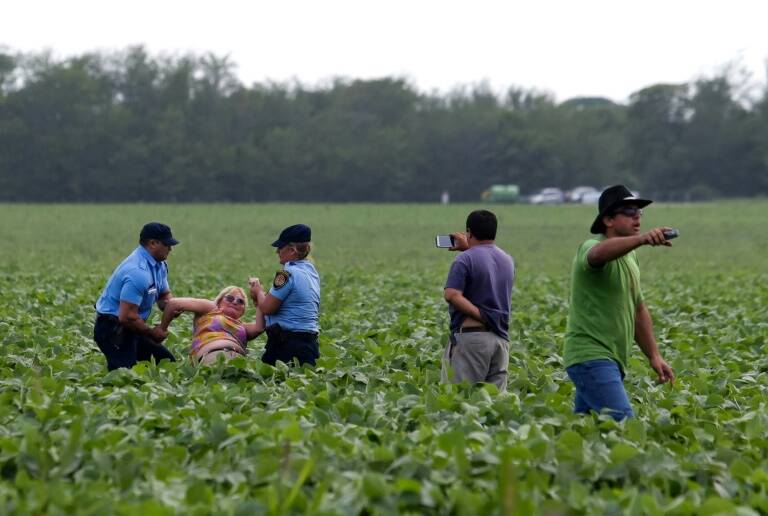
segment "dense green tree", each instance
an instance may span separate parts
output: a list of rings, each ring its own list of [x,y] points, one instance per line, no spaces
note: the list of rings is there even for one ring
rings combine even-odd
[[[13,86],[15,82],[15,73],[17,68],[16,63],[16,59],[12,55],[4,53],[0,50],[0,103],[6,94]]]
[[[626,165],[626,150],[624,130],[626,126],[626,109],[607,99],[593,97],[572,99],[559,105],[557,117],[558,122],[552,131],[556,134],[557,153],[564,164],[564,174],[558,184],[570,188],[582,185],[592,185],[602,186],[618,183],[631,183],[632,179]]]
[[[0,200],[21,201],[436,201],[445,189],[454,200],[475,201],[492,183],[517,183],[525,193],[545,186],[569,187],[624,182],[656,198],[680,199],[768,194],[768,89],[753,103],[737,93],[745,86],[726,74],[677,85],[655,84],[633,94],[627,106],[600,97],[576,98],[557,104],[551,95],[515,86],[499,96],[486,83],[458,88],[445,95],[422,94],[400,77],[371,80],[336,79],[324,87],[308,88],[298,82],[243,85],[236,78],[236,65],[229,58],[212,55],[153,56],[140,46],[109,55],[89,54],[57,61],[48,53],[21,55],[0,48]]]
[[[685,126],[691,115],[688,85],[658,84],[638,91],[631,96],[627,114],[628,121],[626,130],[628,166],[632,173],[632,183],[644,190],[653,191],[658,198],[660,192],[679,191],[683,185],[681,181],[680,167],[684,166],[682,140]]]
[[[761,165],[759,161],[761,141],[753,129],[752,116],[742,105],[734,100],[732,85],[725,76],[707,80],[703,79],[695,82],[695,92],[690,103],[691,115],[685,127],[683,142],[685,153],[678,174],[680,189],[690,189],[692,184],[694,195],[713,196],[721,192],[742,196],[750,195],[750,190],[761,174]]]

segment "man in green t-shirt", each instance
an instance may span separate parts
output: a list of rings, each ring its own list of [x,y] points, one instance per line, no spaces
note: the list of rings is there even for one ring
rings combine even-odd
[[[639,265],[634,250],[642,245],[671,246],[663,234],[667,227],[656,228],[644,233],[639,232],[642,208],[653,202],[635,196],[624,185],[615,185],[602,192],[599,201],[599,212],[591,228],[591,233],[599,235],[580,244],[573,262],[570,307],[565,341],[564,358],[566,370],[575,387],[574,413],[607,412],[618,420],[634,416],[623,383],[631,345],[637,343],[658,375],[659,382],[674,382],[674,371],[661,357],[654,337],[651,317],[644,302],[640,281]]]

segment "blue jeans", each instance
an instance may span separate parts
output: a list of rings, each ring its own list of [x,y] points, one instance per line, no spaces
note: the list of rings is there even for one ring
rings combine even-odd
[[[568,375],[575,386],[574,413],[587,413],[592,410],[599,413],[606,412],[618,421],[628,417],[635,416],[623,385],[623,376],[616,362],[608,358],[588,361],[571,366],[566,369]]]

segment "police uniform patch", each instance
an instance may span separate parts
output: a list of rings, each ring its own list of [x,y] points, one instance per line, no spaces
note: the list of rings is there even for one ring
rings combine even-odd
[[[279,289],[283,287],[288,281],[290,277],[290,273],[285,270],[280,270],[276,272],[276,274],[273,283],[274,288]]]

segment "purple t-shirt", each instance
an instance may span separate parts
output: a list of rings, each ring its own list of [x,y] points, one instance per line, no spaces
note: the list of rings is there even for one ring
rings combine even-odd
[[[495,333],[508,341],[508,334],[511,297],[515,276],[514,259],[494,244],[475,246],[459,254],[453,262],[446,281],[445,288],[451,288],[461,291],[465,297],[479,309],[487,326]],[[452,331],[457,331],[467,316],[449,304],[450,326]]]

